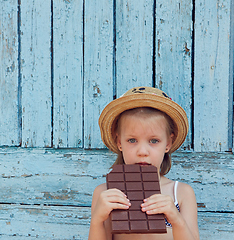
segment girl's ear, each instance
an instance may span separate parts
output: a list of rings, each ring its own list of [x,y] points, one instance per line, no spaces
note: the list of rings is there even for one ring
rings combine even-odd
[[[116,136],[117,146],[120,152],[121,150],[122,152],[121,140],[120,142],[120,137],[117,133]]]
[[[165,153],[168,153],[170,150],[171,149],[174,135],[173,132],[169,137],[167,147],[166,145]]]

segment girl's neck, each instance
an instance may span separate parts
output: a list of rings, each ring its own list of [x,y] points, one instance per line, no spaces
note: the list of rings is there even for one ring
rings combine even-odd
[[[163,175],[161,175],[159,181],[160,179],[160,185],[163,185],[168,183],[172,181],[170,180]]]

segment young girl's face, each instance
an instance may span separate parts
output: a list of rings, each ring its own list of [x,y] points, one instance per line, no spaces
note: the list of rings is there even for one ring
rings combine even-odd
[[[120,121],[120,127],[117,136],[117,145],[120,151],[122,151],[123,157],[125,164],[151,164],[156,166],[159,170],[164,157],[164,154],[170,150],[172,143],[172,139],[173,135],[169,136],[168,135],[166,119],[161,116],[153,116],[149,118],[144,118],[133,116],[123,116]]]

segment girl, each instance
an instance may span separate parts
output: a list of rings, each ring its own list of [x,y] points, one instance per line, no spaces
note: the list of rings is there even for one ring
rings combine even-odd
[[[127,239],[136,240],[141,240],[145,239],[150,240],[199,240],[199,235],[197,221],[197,206],[194,191],[189,185],[172,181],[165,177],[171,167],[171,153],[178,149],[185,140],[188,130],[188,121],[185,111],[177,104],[170,99],[165,93],[158,89],[149,87],[141,87],[131,89],[122,96],[108,104],[103,111],[99,119],[99,123],[102,139],[106,146],[112,151],[118,154],[118,158],[114,164],[152,164],[158,168],[160,179],[161,194],[155,194],[144,200],[141,205],[141,210],[149,215],[154,214],[161,213],[165,214],[165,222],[167,226],[167,234],[121,234],[111,235],[109,215],[113,209],[127,209],[131,207],[131,203],[123,192],[117,189],[107,189],[106,184],[101,184],[94,190],[91,211],[92,216],[90,225],[89,240],[123,240]]]

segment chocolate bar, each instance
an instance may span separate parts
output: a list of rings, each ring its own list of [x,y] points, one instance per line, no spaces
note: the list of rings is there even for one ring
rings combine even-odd
[[[129,233],[166,233],[166,227],[164,214],[149,215],[141,211],[141,205],[144,199],[154,194],[160,194],[160,190],[159,179],[158,175],[157,168],[151,165],[139,165],[135,164],[133,165],[114,165],[112,171],[106,176],[107,182],[107,189],[114,188],[119,189],[126,194],[131,203],[130,209],[125,210],[117,209],[112,211],[110,215],[111,222],[112,234]]]

